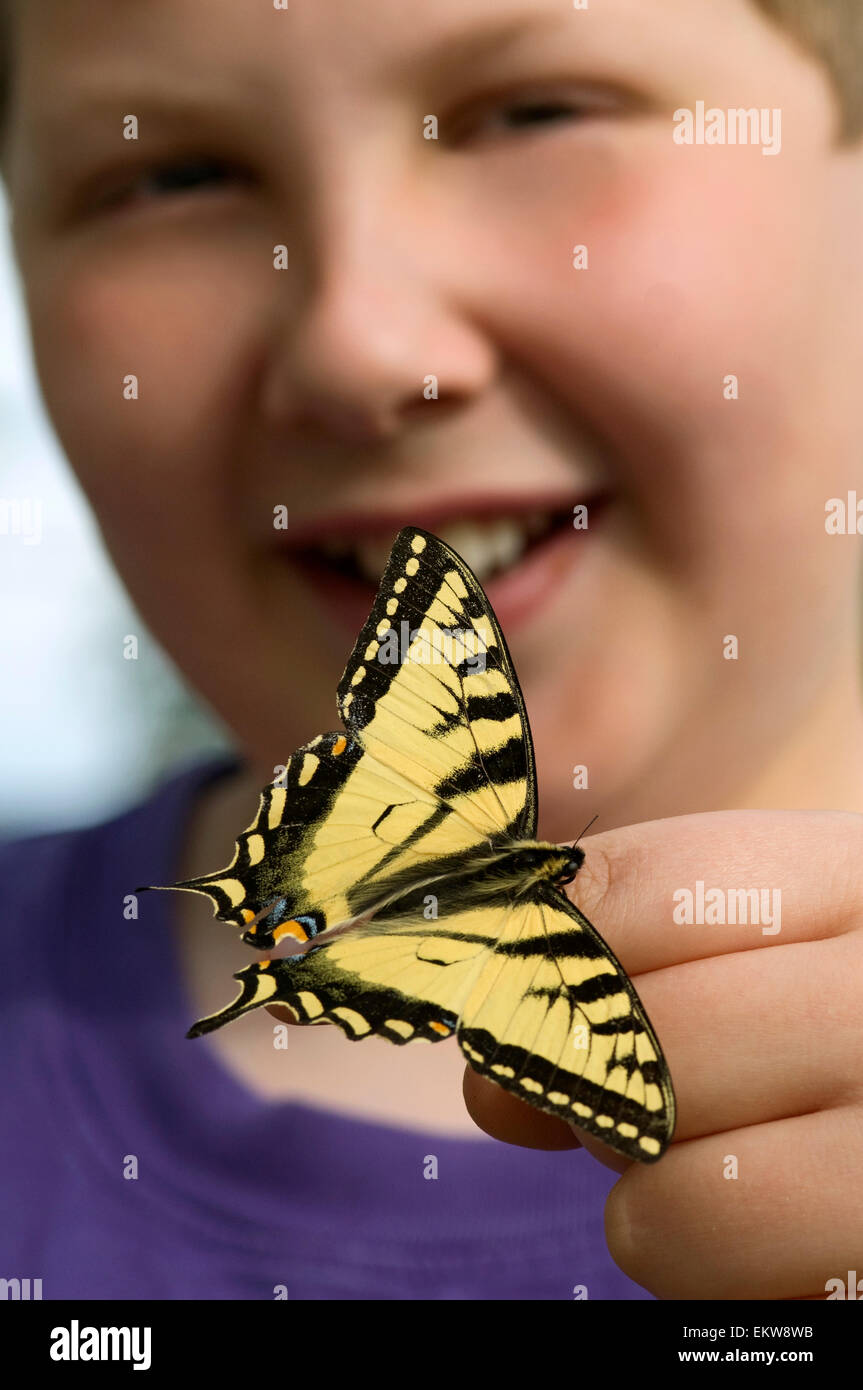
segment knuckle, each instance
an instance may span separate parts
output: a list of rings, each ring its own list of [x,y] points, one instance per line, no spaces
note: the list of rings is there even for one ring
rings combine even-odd
[[[821,873],[821,900],[819,905],[825,922],[830,924],[830,930],[825,934],[842,934],[860,929],[863,924],[861,917],[861,894],[863,890],[863,814],[838,812],[829,814],[830,840],[834,852],[823,857]]]

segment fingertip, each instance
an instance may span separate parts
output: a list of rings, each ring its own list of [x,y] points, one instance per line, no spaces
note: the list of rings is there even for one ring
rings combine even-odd
[[[581,1129],[572,1123],[570,1127],[577,1138],[580,1145],[594,1158],[608,1168],[622,1175],[634,1164],[634,1160],[629,1159],[613,1150],[599,1139]]]
[[[481,1130],[497,1140],[522,1147],[549,1150],[566,1150],[581,1147],[580,1140],[566,1122],[544,1112],[514,1096],[467,1065],[463,1081],[463,1093],[466,1106],[471,1117]]]
[[[297,1024],[298,1020],[285,1006],[275,1005],[265,1006],[267,1012],[280,1023],[291,1024]]]

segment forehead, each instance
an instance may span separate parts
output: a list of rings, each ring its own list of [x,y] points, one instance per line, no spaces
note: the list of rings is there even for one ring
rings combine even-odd
[[[421,102],[432,73],[456,84],[462,74],[482,78],[481,55],[489,58],[555,28],[571,31],[578,12],[563,10],[558,0],[437,0],[433,6],[405,5],[404,0],[294,0],[288,9],[229,0],[147,0],[136,5],[109,0],[14,0],[15,100],[9,123],[25,135],[30,149],[49,153],[83,140],[112,121],[119,108],[142,119],[165,112],[174,125],[184,110],[191,114],[204,109],[260,125],[288,116],[284,133],[310,125],[341,128],[361,118],[363,101],[408,91]],[[627,6],[632,0],[605,0],[613,6]]]
[[[276,9],[270,0],[255,5],[227,0],[147,0],[136,5],[112,0],[0,0],[0,5],[14,4],[19,59],[35,72],[61,69],[60,79],[64,84],[92,70],[133,71],[146,61],[162,65],[168,70],[206,69],[209,64],[222,68],[228,56],[236,69],[253,68],[259,79],[262,59],[296,79],[297,69],[313,61],[317,72],[348,68],[355,80],[396,78],[409,62],[431,56],[445,64],[468,66],[491,45],[505,46],[555,28],[589,53],[595,44],[633,40],[649,49],[666,41],[671,30],[677,42],[686,45],[698,29],[691,12],[697,9],[699,25],[709,22],[711,15],[748,8],[750,0],[602,0],[586,10],[577,10],[565,0],[435,0],[434,5],[406,4],[404,0],[292,0],[288,9]]]
[[[272,0],[145,0],[137,5],[110,0],[16,0],[16,100],[12,117],[32,139],[59,147],[104,125],[118,110],[142,117],[169,109],[174,124],[185,109],[193,115],[202,108],[261,127],[288,118],[282,134],[315,128],[321,141],[349,128],[357,135],[374,100],[376,118],[389,97],[425,104],[432,114],[468,84],[476,90],[525,78],[534,54],[545,78],[554,64],[562,78],[587,78],[633,87],[651,67],[663,86],[670,86],[673,66],[700,82],[731,58],[752,68],[751,55],[741,55],[734,17],[752,16],[750,0],[596,0],[587,10],[577,10],[566,0],[437,0],[431,5],[382,0],[292,0],[288,9],[275,9]],[[754,65],[758,71],[765,55],[758,51]]]
[[[236,55],[259,54],[264,40],[279,59],[313,45],[332,57],[349,57],[357,68],[376,63],[382,67],[403,57],[407,47],[420,48],[430,41],[452,41],[452,54],[470,54],[472,39],[494,30],[514,35],[537,24],[567,21],[570,13],[553,0],[436,0],[433,6],[405,6],[404,0],[319,0],[304,5],[296,0],[287,9],[277,9],[270,3],[251,5],[223,0],[151,0],[133,6],[109,0],[0,0],[2,11],[14,10],[16,31],[32,60],[49,62],[73,51],[100,61],[117,58],[129,47],[138,49],[142,57],[153,57],[161,50],[167,62],[179,51],[201,60],[224,56],[227,45]],[[632,0],[611,0],[612,5],[627,5]],[[39,39],[32,48],[28,39]]]

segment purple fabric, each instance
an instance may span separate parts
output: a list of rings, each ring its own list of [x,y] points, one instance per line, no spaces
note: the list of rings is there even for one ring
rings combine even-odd
[[[144,803],[115,819],[88,829],[30,838],[0,847],[0,1278],[41,1279],[44,1299],[273,1299],[276,1286],[286,1286],[290,1299],[572,1299],[574,1286],[586,1285],[589,1298],[650,1298],[615,1267],[603,1241],[603,1207],[615,1176],[582,1151],[544,1153],[485,1140],[454,1140],[340,1116],[304,1104],[259,1100],[226,1071],[204,1039],[184,1039],[196,1013],[185,995],[170,917],[174,894],[141,894],[137,922],[124,917],[124,899],[138,884],[175,882],[177,846],[194,797],[206,781],[238,766],[224,759],[184,767]],[[423,1177],[425,1156],[437,1156],[438,1179]],[[123,1177],[134,1157],[138,1179]]]

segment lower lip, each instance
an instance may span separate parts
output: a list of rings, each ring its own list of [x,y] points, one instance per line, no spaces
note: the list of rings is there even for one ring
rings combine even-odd
[[[534,547],[512,568],[482,586],[505,633],[513,632],[533,618],[552,600],[561,586],[584,560],[605,509],[595,505],[590,512],[590,531],[562,527]],[[375,585],[337,573],[326,566],[303,561],[283,551],[279,554],[303,580],[321,604],[355,637],[367,619],[376,593]]]

